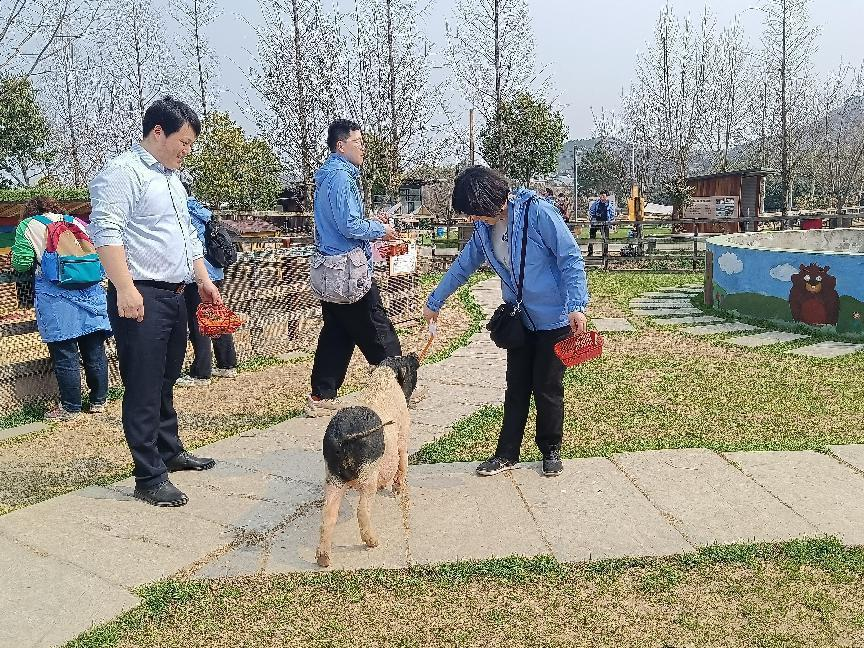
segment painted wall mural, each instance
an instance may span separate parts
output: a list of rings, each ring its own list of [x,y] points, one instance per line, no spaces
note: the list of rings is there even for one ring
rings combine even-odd
[[[783,323],[825,327],[845,337],[864,338],[864,254],[857,252],[858,244],[850,244],[848,235],[842,239],[842,251],[770,248],[754,246],[746,237],[758,237],[762,234],[742,234],[717,237],[707,243],[712,256],[712,281],[714,304],[717,308],[751,317]],[[794,232],[802,236],[790,241],[804,247],[807,232]],[[854,232],[855,236],[864,244],[864,232]],[[813,242],[824,242],[824,237]]]

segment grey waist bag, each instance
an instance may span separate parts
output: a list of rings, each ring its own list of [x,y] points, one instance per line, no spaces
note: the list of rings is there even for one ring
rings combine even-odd
[[[365,296],[371,287],[372,279],[365,253],[362,248],[355,248],[346,253],[335,255],[324,255],[317,251],[312,256],[310,262],[310,286],[313,293],[322,301],[341,304],[355,303]]]

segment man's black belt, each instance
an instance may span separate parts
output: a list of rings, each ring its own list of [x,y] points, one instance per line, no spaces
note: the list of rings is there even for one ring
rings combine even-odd
[[[151,287],[154,288],[173,292],[179,294],[184,291],[186,284],[184,283],[175,283],[151,280],[135,280],[134,283],[137,286]]]

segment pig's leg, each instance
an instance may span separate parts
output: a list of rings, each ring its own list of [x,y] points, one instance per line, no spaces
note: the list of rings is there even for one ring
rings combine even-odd
[[[337,520],[342,499],[348,487],[347,484],[336,485],[327,480],[325,484],[325,501],[322,513],[322,520],[319,546],[316,552],[316,559],[319,566],[326,567],[330,566],[330,557],[333,531]]]
[[[357,512],[361,538],[369,548],[378,546],[378,540],[371,526],[371,515],[370,510],[373,499],[377,491],[378,475],[377,470],[374,474],[370,474],[361,485],[360,490],[360,497]]]

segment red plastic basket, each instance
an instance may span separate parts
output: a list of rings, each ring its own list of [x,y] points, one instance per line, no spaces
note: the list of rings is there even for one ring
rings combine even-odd
[[[196,314],[200,331],[204,336],[211,337],[216,337],[227,334],[231,334],[238,330],[243,324],[243,320],[237,315],[223,304],[211,303],[202,303],[197,307]]]
[[[575,334],[555,344],[554,349],[555,353],[566,367],[571,367],[596,358],[602,354],[603,338],[601,334],[594,331],[584,333]]]

